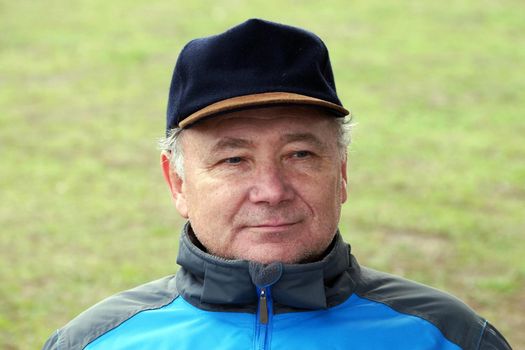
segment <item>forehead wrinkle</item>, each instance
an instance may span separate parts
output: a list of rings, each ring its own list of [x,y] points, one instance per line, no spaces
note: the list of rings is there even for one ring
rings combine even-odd
[[[319,139],[318,137],[311,133],[291,133],[281,136],[281,141],[285,143],[300,142],[304,142],[312,144],[317,147],[320,148],[326,148],[326,143]]]
[[[223,137],[225,138],[222,138],[213,145],[212,150],[213,152],[217,152],[228,149],[250,148],[254,148],[254,143],[252,141],[240,138],[227,137]]]

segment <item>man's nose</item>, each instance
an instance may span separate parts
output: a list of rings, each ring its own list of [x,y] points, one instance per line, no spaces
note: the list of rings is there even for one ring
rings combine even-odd
[[[269,165],[265,165],[259,168],[253,180],[253,185],[250,191],[250,200],[254,203],[265,203],[272,206],[277,205],[283,202],[292,200],[294,196],[294,191],[282,166],[274,164]]]

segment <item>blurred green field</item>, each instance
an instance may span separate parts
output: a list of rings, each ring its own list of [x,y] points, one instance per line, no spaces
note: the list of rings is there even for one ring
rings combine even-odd
[[[54,1],[0,1],[0,325],[0,349],[38,349],[52,332],[88,306],[110,294],[176,271],[175,254],[181,221],[174,210],[160,172],[156,140],[163,134],[165,107],[171,72],[180,48],[191,38],[216,33],[253,16],[305,27],[321,36],[330,49],[340,96],[355,115],[356,126],[349,157],[350,196],[343,213],[341,228],[359,260],[366,265],[405,276],[449,291],[466,301],[499,328],[516,349],[525,348],[525,9],[524,1],[454,1],[446,3],[415,1],[234,1]]]

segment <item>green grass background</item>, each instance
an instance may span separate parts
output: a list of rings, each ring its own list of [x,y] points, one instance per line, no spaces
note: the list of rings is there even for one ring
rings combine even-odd
[[[361,263],[446,289],[464,300],[501,329],[515,348],[525,348],[525,63],[525,3],[519,0],[423,1],[235,1],[110,1],[92,0],[56,1],[0,1],[0,349],[38,349],[50,333],[90,305],[108,295],[176,271],[175,255],[181,222],[172,204],[158,166],[157,138],[163,134],[165,107],[171,72],[181,46],[194,37],[217,33],[252,16],[303,26],[321,36],[330,49],[340,97],[353,112],[357,123],[349,158],[349,199],[342,214],[341,228]]]

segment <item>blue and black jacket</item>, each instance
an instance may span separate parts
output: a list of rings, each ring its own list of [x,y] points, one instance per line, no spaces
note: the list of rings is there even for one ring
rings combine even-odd
[[[193,238],[190,225],[186,225],[181,240],[178,262],[182,267],[178,273],[113,296],[90,308],[52,335],[43,349],[177,349],[270,349],[274,350],[287,349],[444,349],[512,349],[494,327],[453,296],[420,284],[360,266],[350,252],[350,247],[337,235],[327,255],[321,261],[305,264],[279,264],[263,265],[246,261],[221,259],[206,253]]]

